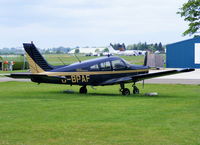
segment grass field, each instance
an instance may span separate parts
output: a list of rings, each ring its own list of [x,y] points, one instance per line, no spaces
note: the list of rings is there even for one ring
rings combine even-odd
[[[70,64],[78,61],[76,57],[72,55],[64,54],[46,54],[48,55],[43,55],[48,62],[53,65],[63,65],[62,61],[66,64]],[[129,62],[133,64],[143,64],[144,60],[144,56],[119,56],[123,58]],[[17,55],[6,55],[3,57],[4,61],[6,60],[9,61],[22,61],[24,60],[23,56]],[[79,54],[78,56],[80,59],[82,61],[94,58],[99,58],[96,56],[84,56],[83,54]]]
[[[0,71],[0,76],[1,78],[1,74],[7,74],[14,73],[23,72],[27,72],[29,70],[16,70],[12,71]],[[4,77],[3,75],[2,77]]]
[[[64,65],[64,64],[68,65],[75,62],[78,62],[77,58],[74,56],[69,55],[65,54],[50,54],[46,55],[43,55],[48,62],[49,64],[54,65]],[[144,62],[144,56],[121,56],[119,57],[123,58],[127,61],[132,64],[137,64],[142,65]],[[18,55],[19,56],[15,55],[6,55],[6,57],[4,57],[4,61],[6,60],[11,61],[11,60],[16,62],[18,61],[23,62],[23,57]],[[79,54],[79,56],[78,56],[81,61],[88,60],[88,59],[99,58],[96,56],[86,56]],[[13,73],[16,72],[25,72],[28,70],[24,70],[16,71],[17,70],[13,71]],[[2,73],[9,73],[11,72],[5,71],[0,71],[0,75]],[[23,68],[22,66],[19,68]]]
[[[138,85],[142,93],[139,95],[132,95],[128,97],[119,95],[118,90],[119,86],[98,87],[97,90],[89,89],[89,94],[83,95],[78,94],[79,87],[75,86],[54,85],[46,84],[37,85],[29,82],[0,82],[0,145],[64,145],[68,144],[77,145],[92,145],[96,144],[103,145],[161,145],[200,145],[200,85],[155,85],[147,84],[143,90],[140,84]],[[156,92],[160,93],[158,96],[150,97],[142,95],[146,92]],[[71,89],[76,92],[72,94],[61,93],[67,89]],[[130,83],[127,87],[132,88]]]
[[[50,63],[54,65],[63,65],[62,61],[66,64],[70,64],[78,61],[76,57],[64,54],[60,54],[58,55],[44,55],[44,56],[47,60]],[[135,64],[141,64],[141,66],[144,62],[144,56],[119,56],[124,59],[130,63]],[[85,56],[81,55],[79,56],[78,56],[81,61],[87,60],[90,59],[97,58],[99,57],[93,56]]]

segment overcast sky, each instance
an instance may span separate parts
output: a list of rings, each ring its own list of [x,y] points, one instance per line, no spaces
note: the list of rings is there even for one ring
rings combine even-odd
[[[110,42],[114,43],[121,42],[119,43],[131,44],[141,42],[145,42],[149,43],[160,42],[166,44],[189,38],[182,36],[182,32],[187,28],[187,23],[184,22],[183,18],[176,14],[177,10],[188,0],[110,0],[35,0],[0,0],[0,48],[5,47],[12,47],[21,46],[23,42],[27,42],[34,41],[38,47],[43,48],[62,46],[70,47],[81,46],[107,46]]]

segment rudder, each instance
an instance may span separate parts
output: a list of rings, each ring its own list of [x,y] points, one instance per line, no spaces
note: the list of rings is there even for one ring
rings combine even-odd
[[[23,43],[24,48],[26,52],[26,57],[29,64],[30,69],[32,73],[39,73],[51,70],[53,69],[53,67],[47,63],[47,62],[38,50],[33,43]]]

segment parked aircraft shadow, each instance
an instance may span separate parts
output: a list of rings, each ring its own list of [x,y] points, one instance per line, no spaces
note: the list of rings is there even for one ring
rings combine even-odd
[[[15,96],[10,97],[12,98],[31,99],[54,99],[65,99],[69,98],[86,97],[91,97],[95,96],[104,97],[116,97],[133,98],[178,98],[174,96],[173,97],[173,93],[172,95],[159,94],[156,96],[146,96],[146,95],[142,93],[143,94],[131,94],[128,96],[124,96],[119,93],[112,94],[108,93],[90,93],[90,92],[86,94],[79,94],[79,92],[69,92],[67,93],[63,91],[39,91],[41,92],[34,93],[30,95],[27,95],[26,92],[20,94]]]
[[[163,94],[159,95],[159,94],[155,96],[148,96],[144,94],[146,93],[136,94],[131,94],[128,96],[124,96],[119,93],[119,94],[102,93],[94,93],[80,94],[77,92],[73,92],[75,93],[63,93],[66,94],[74,94],[79,96],[83,95],[81,96],[89,96],[87,97],[92,96],[104,96],[108,97],[106,96],[111,97],[126,97],[131,98],[129,97],[137,98],[135,97],[140,98],[177,98],[172,95],[168,96],[170,95],[161,95]],[[64,92],[59,92],[62,93]]]
[[[67,94],[73,94],[71,95],[75,94],[73,95],[84,96],[89,96],[87,97],[92,96],[108,96],[113,97],[111,96],[115,97],[117,96],[121,97],[123,95],[119,94],[115,94],[105,93],[93,93],[81,94],[78,92],[69,93],[71,92],[67,93],[68,92],[60,92],[58,93]],[[56,93],[56,92],[55,91],[55,93]]]

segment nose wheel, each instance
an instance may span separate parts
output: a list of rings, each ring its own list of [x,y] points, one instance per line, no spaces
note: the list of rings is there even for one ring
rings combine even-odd
[[[80,94],[87,94],[87,90],[86,86],[82,86],[79,91]]]

